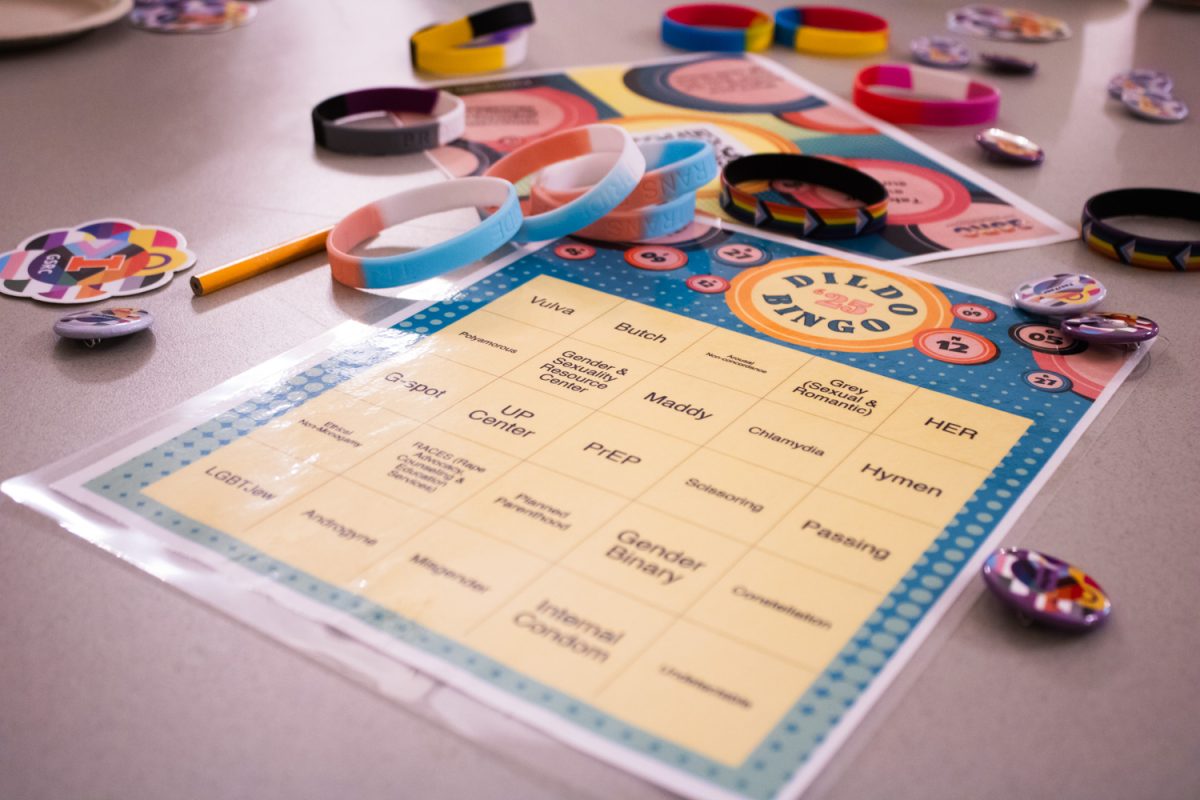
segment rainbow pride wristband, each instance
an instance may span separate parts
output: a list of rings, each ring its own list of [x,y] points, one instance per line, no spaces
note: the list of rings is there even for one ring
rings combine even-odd
[[[887,20],[874,14],[838,7],[814,6],[781,8],[775,15],[775,41],[798,51],[813,54],[851,57],[871,55],[886,51],[888,46],[889,26]]]
[[[515,150],[489,167],[484,176],[506,179],[514,184],[552,164],[592,153],[607,153],[614,159],[602,178],[576,198],[552,210],[526,217],[515,237],[517,241],[545,241],[569,235],[595,222],[616,208],[631,192],[645,172],[645,159],[628,132],[617,126],[609,124],[592,124],[571,129],[533,141]]]
[[[387,288],[429,279],[482,258],[511,240],[520,226],[522,217],[516,192],[511,183],[496,178],[466,177],[408,190],[379,200],[357,209],[334,226],[325,243],[334,280],[348,286],[367,289]],[[353,248],[391,226],[429,214],[471,206],[478,207],[496,207],[495,211],[470,230],[451,239],[414,251],[393,256],[363,257],[352,255]]]
[[[572,236],[610,242],[635,242],[667,235],[683,228],[694,220],[696,196],[692,191],[663,203],[643,206],[629,210],[611,212],[592,224],[575,232]],[[531,191],[531,209],[536,212],[556,207],[535,185]]]
[[[347,93],[326,99],[314,107],[311,115],[315,141],[321,146],[337,152],[376,155],[401,154],[422,151],[446,144],[461,137],[466,127],[465,104],[461,99],[447,92],[431,89],[400,87],[366,89]],[[415,112],[434,116],[429,123],[393,128],[364,128],[339,125],[338,121],[347,117],[370,112]]]
[[[887,224],[888,192],[881,183],[864,172],[823,158],[793,154],[756,154],[737,159],[728,163],[722,171],[721,207],[732,217],[755,226],[780,230],[799,236],[816,239],[846,238],[876,232]],[[740,183],[786,179],[832,188],[862,202],[862,206],[835,208],[815,208],[799,203],[783,203],[764,201],[752,192],[739,188]]]
[[[731,4],[688,4],[669,8],[662,17],[661,36],[665,43],[678,48],[691,51],[754,52],[766,50],[771,45],[774,24],[769,16],[755,9]]]
[[[1081,239],[1094,251],[1125,264],[1151,269],[1183,271],[1200,269],[1200,240],[1164,240],[1131,233],[1107,222],[1105,218],[1134,215],[1175,218],[1200,221],[1200,193],[1182,190],[1151,188],[1130,188],[1104,192],[1091,197],[1083,208],[1081,224]]]
[[[997,116],[1000,102],[1000,92],[990,85],[941,70],[904,65],[886,64],[866,67],[855,76],[852,101],[860,108],[885,121],[900,124],[918,124],[944,126],[975,125],[991,122]],[[875,91],[876,85],[905,89],[916,95],[955,98],[940,100],[927,100],[896,96]]]
[[[493,7],[448,23],[440,23],[429,26],[413,34],[410,40],[410,53],[413,65],[417,70],[445,74],[470,74],[499,70],[522,63],[527,53],[527,28],[535,23],[532,5],[523,0]]]
[[[711,144],[695,140],[674,140],[637,144],[646,162],[646,172],[625,200],[612,213],[627,211],[671,201],[684,194],[693,194],[718,176],[718,169]],[[594,154],[549,166],[541,172],[530,193],[545,208],[556,207],[579,196],[600,179],[611,168],[612,156],[605,154]]]

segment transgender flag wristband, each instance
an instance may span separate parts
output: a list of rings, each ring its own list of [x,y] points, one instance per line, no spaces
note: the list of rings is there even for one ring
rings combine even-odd
[[[713,149],[708,143],[695,140],[674,140],[670,141],[638,143],[638,148],[646,161],[646,172],[628,196],[613,212],[621,212],[664,203],[686,194],[693,194],[717,177],[718,169]],[[546,208],[558,206],[581,195],[611,168],[612,156],[604,154],[593,154],[550,166],[542,171],[531,190],[531,196]]]
[[[515,184],[553,164],[593,153],[606,153],[613,160],[600,180],[577,197],[551,210],[526,217],[514,238],[520,242],[553,240],[571,234],[594,223],[613,210],[627,198],[645,172],[645,159],[628,132],[612,124],[592,124],[571,129],[542,138],[518,148],[489,167],[484,176],[505,179]]]
[[[663,203],[649,205],[629,210],[611,212],[596,222],[575,232],[573,236],[607,242],[636,242],[668,235],[681,229],[694,221],[696,197],[695,192],[690,192]],[[535,185],[531,191],[531,205],[535,212],[555,207]]]
[[[892,123],[945,126],[976,125],[990,122],[997,117],[1001,93],[991,85],[941,70],[894,64],[867,66],[856,75],[853,90],[853,102],[860,108],[881,119]],[[914,96],[908,97],[877,91],[877,87],[906,89]],[[931,96],[944,99],[916,99]]]
[[[512,239],[522,221],[519,201],[512,183],[495,178],[467,177],[412,189],[387,197],[357,209],[334,226],[325,243],[334,280],[351,287],[369,289],[385,288],[426,280],[477,260],[493,252]],[[497,209],[475,227],[451,239],[417,250],[393,256],[362,257],[351,254],[354,248],[391,226],[429,214],[472,206]]]

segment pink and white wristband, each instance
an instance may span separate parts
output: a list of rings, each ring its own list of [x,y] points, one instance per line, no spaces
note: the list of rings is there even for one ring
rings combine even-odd
[[[881,119],[893,123],[944,126],[975,125],[991,122],[997,117],[1001,93],[991,85],[941,70],[894,64],[867,66],[856,75],[853,90],[854,105]],[[906,90],[913,96],[904,96],[878,90],[878,86]]]
[[[551,240],[571,234],[594,223],[614,209],[627,198],[645,172],[645,159],[628,132],[617,126],[608,124],[593,124],[564,131],[522,146],[495,163],[485,172],[485,176],[504,179],[516,183],[552,164],[595,153],[609,154],[613,161],[601,179],[577,197],[551,210],[535,214],[524,219],[514,238],[519,242]]]
[[[426,280],[482,258],[511,240],[521,224],[522,217],[515,187],[507,181],[489,177],[467,177],[412,189],[384,198],[357,209],[334,226],[325,242],[333,279],[350,287],[370,289],[385,288]],[[353,249],[389,227],[429,214],[465,207],[493,208],[492,212],[475,227],[451,239],[414,251],[391,256],[365,257],[353,255]]]

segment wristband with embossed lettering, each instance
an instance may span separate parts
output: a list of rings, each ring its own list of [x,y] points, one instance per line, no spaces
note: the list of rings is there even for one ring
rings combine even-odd
[[[521,63],[526,56],[528,27],[535,22],[531,3],[521,0],[486,9],[451,22],[431,25],[413,34],[410,40],[410,53],[414,67],[423,71],[445,74],[470,74],[498,70]]]
[[[737,159],[728,163],[722,171],[721,207],[736,219],[760,227],[777,229],[808,238],[844,238],[875,232],[887,225],[888,192],[880,182],[864,172],[824,158],[792,154],[756,154]],[[862,202],[859,206],[816,208],[797,202],[783,203],[763,200],[755,192],[742,188],[744,184],[772,180],[790,180],[831,188]]]
[[[630,194],[613,212],[621,212],[671,201],[684,194],[692,194],[717,177],[718,169],[712,146],[706,142],[682,139],[667,141],[638,143],[646,163],[646,172]],[[545,208],[561,205],[579,196],[600,179],[610,169],[613,157],[607,154],[593,154],[549,166],[542,171],[531,189],[531,197]]]
[[[885,19],[876,15],[847,8],[819,6],[802,6],[781,9],[775,13],[775,41],[801,52],[837,56],[864,56],[884,52],[888,45],[889,24]]]
[[[774,25],[771,17],[758,10],[738,5],[698,3],[671,7],[662,15],[661,38],[667,44],[681,49],[694,51],[753,52],[766,50],[772,42]]]
[[[515,187],[506,180],[483,177],[466,177],[404,191],[358,208],[334,226],[325,242],[334,280],[347,286],[370,289],[385,288],[429,279],[482,258],[511,240],[521,224],[522,217]],[[354,248],[389,227],[429,214],[465,207],[495,208],[493,212],[473,228],[448,240],[414,251],[391,256],[362,257],[351,254]]]
[[[602,241],[617,242],[636,242],[668,235],[682,229],[694,220],[696,196],[692,191],[674,198],[666,202],[611,212],[595,222],[575,232],[573,236]],[[531,191],[531,206],[533,211],[538,212],[558,207],[544,193],[539,193],[536,184]]]
[[[315,139],[322,147],[342,153],[385,155],[418,152],[447,144],[461,137],[466,127],[465,103],[459,98],[447,92],[431,89],[404,87],[360,89],[329,98],[314,106],[311,116]],[[341,119],[373,112],[414,112],[434,117],[427,123],[389,128],[352,127],[338,123]]]
[[[613,157],[611,165],[601,179],[577,197],[552,210],[526,217],[515,237],[519,241],[544,241],[571,234],[594,223],[613,210],[627,198],[645,172],[645,159],[629,133],[618,126],[600,123],[570,129],[542,138],[518,148],[489,167],[485,176],[502,178],[516,183],[552,164],[594,153],[606,153]]]

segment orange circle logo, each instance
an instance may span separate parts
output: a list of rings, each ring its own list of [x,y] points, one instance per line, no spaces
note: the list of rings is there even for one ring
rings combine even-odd
[[[948,299],[931,284],[829,256],[806,256],[773,261],[768,265],[738,273],[725,297],[732,312],[749,326],[776,339],[814,348],[848,352],[878,352],[911,348],[915,337],[920,331],[950,326],[953,320]]]

